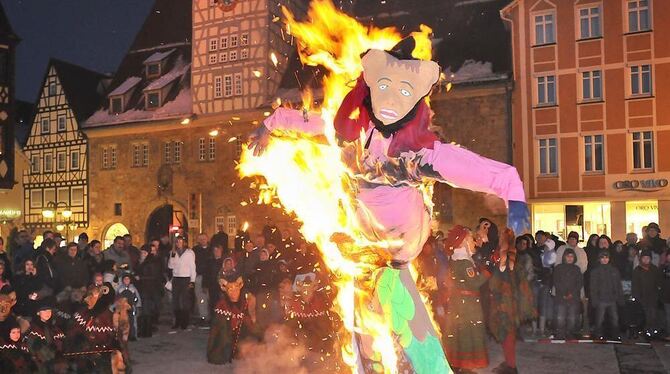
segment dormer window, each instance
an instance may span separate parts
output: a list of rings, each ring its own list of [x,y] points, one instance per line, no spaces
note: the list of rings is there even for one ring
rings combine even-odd
[[[146,110],[150,110],[155,109],[160,107],[161,105],[161,98],[160,91],[150,91],[145,93]]]
[[[118,114],[123,112],[123,97],[121,96],[112,96],[114,97],[110,97],[110,110],[111,114]]]
[[[161,64],[159,63],[151,63],[146,65],[146,74],[147,78],[152,78],[159,77],[161,74]]]

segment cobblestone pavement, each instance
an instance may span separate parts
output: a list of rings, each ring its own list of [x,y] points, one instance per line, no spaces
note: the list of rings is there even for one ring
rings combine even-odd
[[[670,373],[670,344],[658,343],[651,345],[576,343],[520,342],[517,347],[519,373],[575,374],[590,373],[652,374]],[[262,364],[249,366],[211,365],[206,362],[205,352],[208,329],[194,327],[187,330],[175,332],[169,331],[169,326],[161,325],[159,332],[151,338],[143,339],[131,343],[131,356],[134,373],[155,373],[159,374],[182,373],[227,373],[258,374],[265,373],[278,374],[333,373],[333,370],[320,370],[314,367],[306,368],[297,365],[277,364],[278,358],[288,356],[296,352],[266,350],[261,346],[258,357],[269,358]],[[476,371],[480,373],[492,373],[492,369],[502,361],[502,353],[499,345],[490,340],[489,348],[490,368]]]

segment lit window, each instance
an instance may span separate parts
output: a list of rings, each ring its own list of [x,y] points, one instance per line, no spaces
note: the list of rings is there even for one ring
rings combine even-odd
[[[603,135],[590,135],[584,137],[585,153],[585,171],[590,172],[599,172],[603,171],[604,159]]]
[[[43,193],[41,189],[37,189],[35,190],[31,190],[30,195],[30,207],[33,208],[39,208],[43,207]]]
[[[209,146],[208,150],[209,156],[209,160],[211,161],[215,160],[216,156],[216,138],[214,137],[210,137],[208,146]]]
[[[593,7],[589,8],[583,8],[579,10],[580,24],[580,37],[583,39],[599,37],[601,36],[601,30],[600,7]]]
[[[31,158],[31,173],[36,174],[38,174],[40,171],[40,159],[38,155],[32,155]]]
[[[641,65],[637,66],[630,66],[630,73],[631,95],[647,95],[651,94],[652,77],[651,76],[651,65]]]
[[[597,70],[596,71],[584,72],[582,74],[582,100],[597,100],[602,98],[602,86],[601,71]]]
[[[240,37],[240,45],[243,46],[247,46],[249,43],[249,34],[247,33],[242,33]]]
[[[71,201],[72,205],[76,206],[80,206],[83,205],[84,197],[84,188],[80,186],[76,186],[78,187],[72,187],[71,190]]]
[[[220,49],[227,49],[228,47],[228,37],[226,36],[222,37],[221,36],[220,43]]]
[[[232,96],[233,91],[232,82],[232,76],[230,75],[225,75],[224,78],[224,95],[225,97],[229,97]]]
[[[116,96],[111,98],[110,99],[110,105],[111,113],[113,114],[117,114],[123,112],[123,100],[121,96]]]
[[[48,173],[53,172],[53,155],[48,153],[44,155],[44,166],[43,168],[44,172]]]
[[[198,143],[198,151],[199,158],[198,156],[199,161],[205,161],[206,159],[206,145],[205,138],[199,138]]]
[[[229,60],[232,61],[236,61],[237,59],[237,51],[235,50],[231,50],[229,53]]]
[[[237,221],[236,216],[228,216],[227,219],[227,232],[229,236],[235,235],[237,232]]]
[[[142,165],[144,166],[148,166],[149,162],[149,145],[145,143],[145,144],[142,145]]]
[[[146,108],[149,109],[155,109],[159,107],[160,107],[160,96],[159,92],[150,92],[146,94]]]
[[[534,17],[535,23],[535,45],[551,44],[555,42],[554,14],[546,14],[542,15],[537,15]]]
[[[238,36],[236,35],[231,35],[230,38],[230,47],[233,48],[234,48],[238,46]]]
[[[133,145],[132,162],[132,166],[134,167],[138,167],[141,165],[140,154],[140,146],[139,144],[135,144]]]
[[[537,77],[537,105],[552,105],[556,103],[556,97],[555,76],[547,76],[543,77]]]
[[[222,77],[220,76],[216,76],[214,79],[214,97],[216,98],[220,98],[223,96],[222,91]]]
[[[242,75],[241,73],[237,73],[235,74],[234,75],[234,95],[239,96],[243,95]]]
[[[57,157],[56,161],[57,171],[65,171],[66,169],[67,160],[66,153],[62,152],[58,152],[60,153],[57,153]]]
[[[240,59],[242,59],[243,60],[248,58],[249,51],[247,51],[249,50],[245,48],[240,51]]]
[[[653,135],[651,131],[646,131],[642,132],[635,132],[632,134],[633,148],[633,168],[642,170],[647,169],[653,169],[654,164],[653,161]]]
[[[73,170],[79,170],[80,157],[80,153],[77,151],[73,151],[71,152],[70,163],[70,169]]]
[[[218,39],[214,38],[209,40],[209,51],[216,51],[218,48]]]
[[[557,145],[557,141],[554,137],[549,139],[539,139],[539,145],[540,175],[556,175],[557,173],[558,154]]]
[[[217,62],[217,54],[210,54],[209,57],[209,64],[216,64]]]
[[[220,52],[219,55],[219,61],[220,63],[224,63],[228,61],[228,53],[226,52]]]
[[[57,131],[60,132],[66,131],[66,117],[64,116],[59,116],[57,122]]]
[[[44,118],[42,119],[41,120],[41,134],[46,134],[50,133],[50,121],[48,118]]]
[[[632,1],[628,1],[628,32],[632,32],[645,31],[650,30],[650,25],[649,0],[634,0]]]
[[[174,163],[179,163],[181,162],[182,148],[182,144],[180,141],[177,141],[173,142],[174,151],[173,160]]]

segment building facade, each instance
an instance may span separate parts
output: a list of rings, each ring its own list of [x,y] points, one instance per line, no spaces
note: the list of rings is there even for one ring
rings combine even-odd
[[[0,6],[0,189],[12,189],[16,182],[15,178],[14,161],[14,148],[15,140],[13,130],[13,126],[15,119],[15,52],[19,39],[13,30],[6,16],[4,9]]]
[[[30,133],[23,151],[31,166],[23,173],[24,197],[24,226],[30,229],[56,229],[70,236],[70,240],[77,231],[85,229],[89,222],[87,141],[80,129],[81,121],[91,115],[105,88],[106,76],[69,63],[52,59],[49,63],[36,103]]]
[[[663,230],[670,230],[670,151],[670,89],[670,51],[667,47],[670,25],[663,21],[670,16],[669,3],[660,0],[564,1],[534,0],[514,0],[501,11],[501,16],[508,24],[511,31],[515,88],[513,96],[514,161],[523,179],[531,207],[533,228],[546,230],[564,236],[573,229],[583,235],[606,234],[621,240],[628,231],[642,234],[642,227],[650,222],[658,222]]]

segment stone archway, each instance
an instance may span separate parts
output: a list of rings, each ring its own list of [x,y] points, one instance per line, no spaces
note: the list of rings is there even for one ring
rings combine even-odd
[[[102,246],[103,244],[103,250],[110,247],[113,242],[115,237],[124,235],[129,234],[129,231],[125,225],[117,222],[110,225],[105,231],[102,237],[103,241]]]
[[[188,233],[188,221],[185,212],[171,204],[165,204],[158,207],[148,216],[147,221],[145,235],[146,243],[153,239],[158,239],[162,236],[170,233],[170,227],[179,227],[178,233]]]

